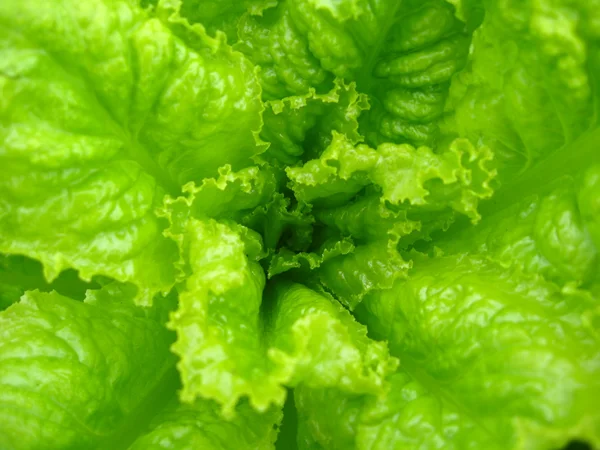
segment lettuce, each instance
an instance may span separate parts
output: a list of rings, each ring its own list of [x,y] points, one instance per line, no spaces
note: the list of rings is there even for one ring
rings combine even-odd
[[[6,0],[0,3],[0,446],[1,450],[68,449],[445,449],[550,450],[600,447],[600,129],[600,3],[596,0],[336,0],[62,0],[58,1]]]

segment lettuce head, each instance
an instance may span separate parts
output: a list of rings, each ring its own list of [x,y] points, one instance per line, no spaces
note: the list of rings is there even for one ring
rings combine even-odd
[[[0,5],[0,450],[336,450],[523,450],[600,449],[600,0],[1,0]]]

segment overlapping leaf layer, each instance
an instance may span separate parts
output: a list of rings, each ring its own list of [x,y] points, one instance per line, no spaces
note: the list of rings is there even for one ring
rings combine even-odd
[[[0,449],[341,449],[557,450],[575,441],[600,449],[600,17],[598,0],[55,0],[5,0],[0,3]]]

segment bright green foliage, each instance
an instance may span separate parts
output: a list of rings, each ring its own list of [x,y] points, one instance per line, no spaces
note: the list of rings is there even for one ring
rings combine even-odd
[[[182,2],[181,9],[181,14],[188,20],[193,23],[197,22],[202,23],[210,34],[225,33],[228,39],[232,44],[237,41],[237,25],[242,15],[246,12],[255,15],[260,15],[264,9],[274,6],[278,2],[275,0],[210,0],[208,1],[196,0]]]
[[[247,249],[242,236],[228,226],[212,221],[191,221],[187,226],[185,232],[190,242],[185,242],[191,273],[180,296],[180,306],[168,325],[178,333],[178,340],[173,349],[181,359],[179,366],[183,382],[182,400],[192,401],[198,396],[213,398],[223,404],[227,413],[231,414],[239,396],[248,395],[255,406],[264,411],[272,401],[282,403],[284,392],[278,382],[281,376],[277,371],[270,378],[268,364],[262,345],[259,311],[265,277],[257,262],[246,256]]]
[[[29,292],[0,315],[0,447],[8,449],[17,448],[85,448],[106,445],[112,436],[125,428],[132,415],[141,413],[137,409],[153,391],[171,364],[172,357],[168,353],[171,336],[160,321],[134,306],[129,291],[116,286],[108,286],[102,291],[89,295],[83,303],[54,293]]]
[[[467,234],[467,230],[452,234],[437,241],[437,245],[447,252],[458,253],[468,250],[481,253],[505,266],[516,265],[526,273],[539,274],[559,284],[572,283],[579,285],[587,285],[598,281],[599,261],[598,251],[600,242],[597,237],[597,210],[600,197],[600,165],[577,173],[575,177],[563,177],[556,187],[552,187],[541,194],[534,194],[512,205],[498,217],[491,215],[486,217],[476,231]]]
[[[596,123],[598,76],[598,51],[597,47],[599,14],[597,2],[544,0],[540,1],[527,1],[519,6],[504,2],[485,2],[486,14],[482,24],[473,34],[473,49],[468,68],[456,77],[452,85],[448,107],[455,110],[452,126],[459,135],[474,139],[480,139],[496,149],[497,165],[515,169],[525,167],[573,140]]]
[[[559,448],[576,435],[596,445],[600,445],[600,416],[594,406],[600,394],[599,339],[580,316],[590,305],[590,298],[578,292],[563,293],[555,285],[501,267],[481,259],[463,255],[458,257],[418,258],[408,280],[400,280],[389,290],[367,296],[361,305],[360,317],[365,319],[373,335],[388,340],[393,353],[400,356],[403,369],[390,378],[391,389],[384,397],[352,396],[335,389],[297,389],[295,396],[302,426],[308,431],[308,437],[300,438],[300,448],[417,449],[467,449],[471,448],[512,449]],[[340,417],[339,421],[327,421],[330,416]]]
[[[478,200],[490,197],[492,193],[489,183],[496,173],[486,167],[492,155],[488,148],[475,149],[468,141],[454,140],[443,153],[437,154],[426,147],[415,148],[407,144],[382,144],[375,150],[363,144],[355,146],[344,136],[334,132],[332,141],[318,159],[308,161],[301,167],[287,168],[287,174],[291,181],[290,186],[299,201],[312,204],[315,215],[326,224],[345,235],[349,234],[358,239],[354,252],[341,252],[340,256],[330,255],[318,264],[310,264],[313,269],[318,267],[317,274],[324,285],[339,297],[341,301],[352,307],[370,290],[390,288],[395,278],[404,276],[410,266],[396,250],[400,241],[428,234],[452,221],[454,213],[462,213],[475,222],[480,218],[477,209]],[[366,189],[367,194],[355,201],[351,201]],[[430,221],[430,212],[435,212],[437,221]],[[301,255],[286,258],[293,260]]]
[[[459,405],[463,413],[477,421],[502,448],[519,448],[520,442],[529,442],[524,448],[549,448],[562,446],[575,432],[597,445],[600,441],[600,418],[594,405],[600,394],[600,362],[597,336],[582,319],[581,313],[594,306],[594,300],[582,292],[561,290],[537,277],[526,276],[517,270],[506,270],[482,258],[461,255],[452,257],[418,258],[410,278],[399,282],[390,290],[365,298],[362,314],[374,335],[388,339],[392,352],[399,355],[410,373],[421,376],[439,395]]]
[[[137,439],[129,449],[134,450],[158,450],[168,448],[187,450],[201,449],[206,450],[228,450],[233,448],[241,450],[265,450],[272,449],[277,436],[277,426],[280,422],[282,417],[281,410],[271,410],[262,414],[255,411],[247,403],[240,405],[236,418],[230,421],[223,421],[219,415],[218,407],[214,404],[207,401],[200,401],[193,404],[181,404],[174,402],[166,407],[151,423],[151,430]]]
[[[394,364],[388,361],[386,346],[368,341],[364,329],[337,303],[300,285],[279,288],[273,295],[271,313],[267,318],[260,312],[265,276],[257,260],[260,243],[254,233],[239,227],[234,228],[213,220],[199,221],[192,218],[186,227],[182,246],[187,254],[185,264],[191,271],[181,292],[179,308],[172,316],[168,326],[177,332],[178,338],[172,349],[181,359],[178,365],[183,382],[182,401],[192,401],[198,397],[214,399],[223,405],[224,414],[231,416],[240,397],[246,396],[257,410],[264,411],[272,404],[282,406],[285,398],[284,385],[309,384],[338,385],[352,392],[370,392],[382,388],[382,379]],[[329,333],[327,341],[322,340],[325,329]]]
[[[0,450],[282,449],[341,450],[559,450],[575,440],[600,449],[600,0],[4,0],[0,2]]]
[[[325,294],[318,293],[299,284],[283,284],[275,288],[273,309],[267,320],[267,330],[271,346],[268,356],[273,360],[295,370],[290,375],[293,385],[299,384],[310,387],[333,386],[349,392],[361,392],[380,393],[386,387],[383,380],[397,365],[397,360],[389,357],[387,347],[384,343],[371,341],[366,335],[367,329],[356,322],[349,312],[333,299]]]
[[[449,399],[442,398],[406,372],[402,370],[390,377],[390,390],[384,397],[350,396],[334,389],[310,390],[299,388],[296,394],[296,404],[299,411],[299,428],[304,431],[298,442],[298,449],[324,449],[341,450],[349,448],[383,450],[417,449],[436,450],[473,450],[482,448],[496,450],[507,449],[473,418],[465,414]],[[333,421],[327,419],[333,416],[340,419]]]
[[[6,1],[0,7],[2,67],[1,137],[4,144],[0,159],[0,227],[2,231],[1,252],[20,253],[43,261],[46,278],[53,279],[65,268],[76,268],[85,280],[98,273],[138,285],[141,301],[148,303],[153,293],[168,290],[173,285],[172,264],[176,250],[161,235],[162,225],[152,210],[161,203],[165,191],[176,192],[180,183],[209,175],[226,162],[235,167],[246,165],[256,151],[254,132],[260,128],[262,104],[257,98],[260,92],[249,63],[209,39],[197,50],[189,48],[158,20],[146,16],[133,1],[109,2],[99,0],[82,2],[67,1],[42,5],[35,1]],[[233,138],[223,139],[234,125],[241,130]]]
[[[361,113],[369,108],[367,96],[357,92],[355,84],[346,85],[341,81],[336,79],[334,87],[328,93],[318,94],[311,88],[307,94],[287,97],[281,100],[267,101],[264,117],[265,124],[261,134],[262,138],[269,142],[270,146],[264,157],[275,164],[282,163],[286,165],[298,163],[302,158],[318,156],[332,141],[332,130],[342,134],[354,144],[361,142],[364,138],[358,133],[359,125],[358,120]]]
[[[438,133],[437,121],[443,113],[450,77],[465,64],[469,42],[468,35],[464,33],[465,25],[455,18],[452,7],[443,1],[370,2],[362,0],[336,2],[303,0],[282,2],[259,17],[249,15],[240,23],[238,48],[263,69],[261,81],[266,96],[278,98],[307,92],[309,88],[329,84],[335,76],[357,82],[359,89],[371,95],[374,110],[367,116],[368,136],[376,142],[387,141],[421,144],[436,140]]]
[[[332,142],[317,159],[309,161],[302,167],[287,168],[287,173],[296,197],[301,201],[329,207],[344,204],[367,186],[374,185],[381,193],[381,201],[395,206],[403,203],[415,206],[441,210],[447,207],[464,214],[474,220],[478,220],[477,207],[478,200],[492,196],[489,181],[496,173],[487,169],[486,164],[492,157],[488,148],[477,149],[467,140],[454,140],[447,150],[437,155],[426,147],[415,148],[407,144],[400,145],[384,144],[375,149],[362,145],[355,146],[344,136],[334,132]]]

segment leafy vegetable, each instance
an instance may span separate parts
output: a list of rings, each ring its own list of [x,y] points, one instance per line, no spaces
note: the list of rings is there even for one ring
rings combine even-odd
[[[62,0],[50,2],[7,0],[0,2],[0,449],[43,449],[472,449],[557,450],[574,442],[600,449],[600,129],[600,3],[596,0],[336,0]]]

